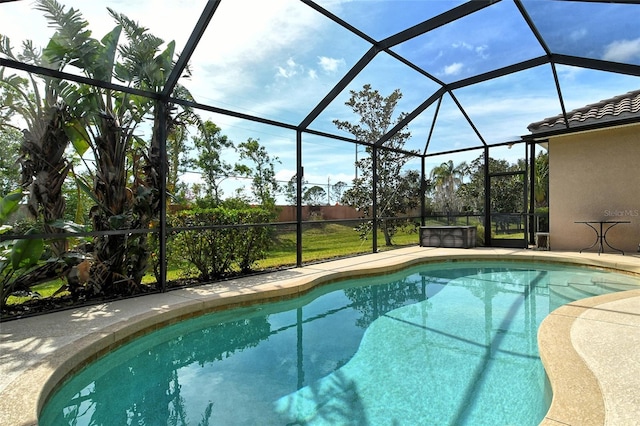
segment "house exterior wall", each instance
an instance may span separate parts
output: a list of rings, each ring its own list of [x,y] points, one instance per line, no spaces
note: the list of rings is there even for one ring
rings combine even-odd
[[[584,224],[576,224],[577,221],[623,220],[632,223],[616,225],[606,236],[608,241],[612,246],[635,254],[640,243],[640,125],[634,125],[556,137],[549,140],[549,217],[551,250],[579,250],[589,246],[596,241],[596,233]],[[598,251],[598,245],[588,251]],[[605,252],[612,252],[606,245]]]

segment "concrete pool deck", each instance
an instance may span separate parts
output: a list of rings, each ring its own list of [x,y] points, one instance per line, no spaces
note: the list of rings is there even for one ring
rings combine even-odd
[[[317,285],[355,275],[395,271],[403,267],[430,261],[487,259],[562,262],[587,265],[640,274],[640,257],[634,253],[625,255],[489,248],[463,249],[424,248],[416,246],[344,259],[212,284],[101,304],[0,323],[0,423],[15,426],[36,425],[38,414],[52,390],[69,374],[126,341],[162,326],[217,309],[251,303],[257,300],[282,298],[304,292]],[[640,288],[586,299],[560,307],[544,319],[538,334],[540,353],[554,392],[552,406],[541,424],[548,425],[634,425],[640,417]]]

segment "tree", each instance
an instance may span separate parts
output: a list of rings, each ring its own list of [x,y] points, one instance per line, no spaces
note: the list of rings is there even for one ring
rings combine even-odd
[[[84,163],[92,173],[92,183],[78,179],[79,183],[96,203],[91,212],[92,226],[95,231],[138,229],[149,229],[151,222],[157,218],[161,198],[160,183],[166,177],[161,173],[160,150],[162,134],[170,134],[178,124],[178,107],[170,104],[162,105],[153,99],[99,87],[80,84],[68,86],[64,94],[69,116],[64,122],[67,134],[76,147],[82,144],[91,148],[95,166]],[[167,42],[149,33],[148,29],[108,8],[109,15],[116,21],[115,27],[99,40],[92,38],[87,22],[76,9],[67,10],[54,0],[38,0],[35,7],[44,13],[49,25],[56,30],[42,55],[50,62],[60,63],[60,70],[68,65],[76,68],[89,78],[104,81],[118,80],[124,84],[146,91],[157,92],[161,91],[174,64],[175,42]],[[92,294],[102,293],[109,295],[133,293],[139,285],[146,270],[149,253],[146,233],[103,235],[94,238],[90,279],[87,287]],[[153,120],[150,141],[146,142],[136,135],[138,127],[149,114]],[[188,92],[181,85],[174,90],[190,100]],[[120,36],[125,35],[126,40],[121,43]]]
[[[549,163],[548,152],[541,152],[536,156],[535,163],[535,177],[534,188],[535,192],[534,196],[535,200],[535,207],[548,207],[549,175]]]
[[[326,204],[326,192],[321,186],[315,185],[304,191],[302,198],[304,203],[311,206],[318,206]]]
[[[507,175],[496,179],[492,179],[490,199],[491,212],[519,212],[522,210],[523,198],[523,183],[521,175]],[[469,181],[465,183],[461,184],[457,192],[459,197],[467,208],[475,212],[484,212],[485,187],[484,186],[484,156],[482,155],[470,163],[468,170]],[[511,164],[506,160],[498,160],[493,158],[489,158],[489,174],[499,174],[519,171],[523,169],[523,164]]]
[[[203,178],[207,185],[207,196],[211,198],[214,204],[219,204],[222,199],[223,191],[221,187],[222,182],[232,176],[234,169],[234,165],[224,160],[223,155],[224,150],[235,150],[234,144],[227,136],[222,134],[222,130],[217,125],[208,119],[203,125],[198,136],[193,137],[193,142],[197,152],[197,157],[191,160],[191,164],[199,169],[203,172]]]
[[[285,193],[286,201],[291,205],[297,205],[297,174],[293,174],[295,175],[287,182],[285,189]],[[306,186],[307,182],[304,178],[302,181],[302,188],[301,192],[303,195],[306,191]]]
[[[359,118],[358,123],[336,120],[332,121],[339,128],[353,134],[358,142],[365,144],[368,155],[358,160],[355,165],[363,172],[353,182],[353,187],[344,193],[344,201],[350,205],[361,210],[366,216],[370,216],[372,205],[372,191],[376,190],[378,205],[377,218],[384,233],[386,246],[392,245],[392,238],[402,221],[395,218],[418,206],[419,198],[417,190],[420,186],[418,173],[402,170],[412,155],[403,150],[405,144],[412,134],[405,128],[401,129],[387,141],[383,147],[373,149],[374,144],[395,125],[406,117],[406,113],[401,113],[394,121],[393,116],[398,102],[402,96],[400,90],[396,89],[388,97],[383,97],[377,90],[373,90],[367,83],[360,92],[351,91],[351,98],[345,103]],[[373,155],[377,155],[377,189],[373,184]],[[360,230],[362,238],[367,235],[370,223]]]
[[[490,198],[491,212],[504,213],[516,213],[524,211],[524,180],[525,176],[522,174],[512,174],[510,173],[520,172],[525,169],[524,159],[520,159],[514,164],[506,160],[499,160],[490,158],[489,165],[489,170],[491,174],[507,173],[503,176],[496,176],[491,179],[491,194]]]
[[[236,165],[236,171],[252,178],[252,189],[255,201],[259,202],[264,207],[271,207],[275,206],[275,195],[279,192],[280,187],[275,177],[274,163],[279,161],[278,157],[271,158],[264,146],[260,145],[259,140],[250,138],[245,142],[238,144],[238,150],[240,154],[240,160],[251,160],[253,167],[242,164]]]
[[[452,159],[433,168],[430,174],[431,183],[433,187],[434,199],[434,206],[441,211],[446,212],[458,212],[462,207],[462,201],[457,195],[457,190],[462,183],[468,169],[466,161],[454,166]]]
[[[332,185],[332,188],[333,196],[337,203],[343,203],[342,199],[345,191],[348,185],[344,182],[343,181],[339,181]]]
[[[15,114],[26,124],[22,131],[19,161],[21,167],[20,176],[20,185],[29,194],[27,204],[30,213],[35,217],[41,219],[46,233],[58,233],[62,231],[53,224],[64,216],[65,202],[62,192],[62,186],[72,165],[66,157],[65,150],[70,140],[65,128],[66,124],[69,119],[69,103],[64,98],[65,93],[69,93],[72,88],[70,84],[48,77],[37,77],[30,75],[26,79],[15,74],[7,75],[4,67],[0,71],[0,88],[4,113],[0,117],[0,126],[18,128],[10,122]],[[0,52],[13,60],[60,70],[66,65],[62,60],[42,54],[29,40],[23,42],[23,50],[19,53],[14,53],[9,38],[0,35]],[[65,250],[66,244],[64,239],[57,239],[51,243],[52,252],[59,257]],[[75,148],[81,152],[86,151],[86,144],[78,142]]]
[[[179,181],[179,174],[187,171],[188,166],[191,164],[188,155],[192,148],[187,144],[188,138],[188,134],[187,125],[194,125],[203,126],[198,116],[189,108],[183,108],[169,124],[169,129],[166,142],[167,158],[167,181],[166,185],[168,193],[180,198],[186,197],[187,185]],[[180,95],[188,97],[188,93]]]
[[[456,192],[458,198],[462,206],[462,211],[478,214],[483,213],[485,208],[484,199],[484,183],[483,160],[483,155],[469,163],[468,172],[468,181],[460,184]]]
[[[214,204],[219,204],[222,199],[224,192],[221,187],[222,182],[233,175],[234,166],[223,159],[223,150],[227,149],[234,151],[236,149],[233,143],[227,136],[222,134],[222,129],[217,126],[212,121],[206,120],[203,125],[199,135],[192,138],[197,151],[196,158],[191,160],[191,164],[202,171],[204,180],[207,184],[207,188],[208,196],[213,199]]]
[[[19,151],[23,134],[16,130],[8,127],[0,127],[0,145],[2,148],[2,154],[0,157],[0,198],[19,187],[20,179],[20,170],[18,162]]]

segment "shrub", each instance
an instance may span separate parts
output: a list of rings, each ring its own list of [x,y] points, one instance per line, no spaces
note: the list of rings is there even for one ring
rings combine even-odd
[[[485,244],[485,226],[479,224],[475,227],[477,228],[476,237],[476,245],[481,247],[486,245]]]
[[[177,213],[170,221],[173,228],[195,228],[179,230],[174,238],[170,240],[171,250],[178,258],[190,264],[198,270],[202,280],[218,279],[236,271],[248,272],[256,261],[264,258],[270,242],[271,228],[262,224],[269,223],[274,217],[273,211],[258,207],[240,206],[233,206],[238,208],[221,207],[186,210]]]
[[[549,232],[549,207],[539,207],[535,209],[535,214],[537,221],[537,228],[536,228],[538,232]]]

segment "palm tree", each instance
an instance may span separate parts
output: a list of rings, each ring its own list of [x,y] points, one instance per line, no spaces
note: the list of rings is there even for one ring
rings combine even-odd
[[[456,190],[462,183],[468,169],[467,163],[463,162],[455,166],[452,160],[440,164],[440,165],[433,168],[430,174],[430,178],[434,188],[435,194],[435,203],[444,211],[449,212],[457,210],[460,206],[460,201],[456,195]]]

